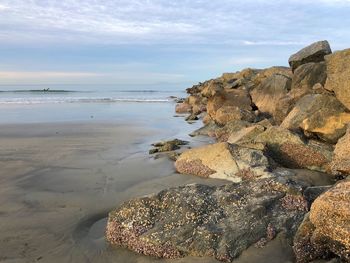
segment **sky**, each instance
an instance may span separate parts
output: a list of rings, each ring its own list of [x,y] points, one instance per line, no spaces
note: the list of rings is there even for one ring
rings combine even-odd
[[[350,47],[350,0],[200,0],[0,0],[0,85],[10,87],[14,85],[66,85],[127,87],[132,86],[186,87],[201,81],[219,76],[224,72],[233,72],[248,67],[263,68],[275,65],[287,66],[289,56],[303,47],[319,40],[328,39],[333,50],[344,49]]]

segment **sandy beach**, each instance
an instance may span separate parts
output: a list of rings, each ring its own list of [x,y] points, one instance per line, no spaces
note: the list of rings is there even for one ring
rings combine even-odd
[[[192,176],[176,174],[172,162],[166,158],[154,159],[148,155],[147,151],[155,132],[130,124],[82,123],[78,124],[66,123],[54,124],[24,124],[2,125],[0,130],[1,158],[0,182],[2,186],[0,192],[1,207],[0,212],[0,262],[157,262],[218,262],[210,258],[187,258],[176,260],[161,260],[136,254],[128,250],[108,246],[105,241],[104,234],[108,212],[126,200],[159,191],[170,187],[197,182],[207,184],[220,184],[224,181],[208,180]],[[263,249],[250,248],[236,262],[288,262],[292,254],[290,247],[284,243],[283,238],[278,238]]]
[[[172,186],[203,181],[198,178],[175,174],[172,162],[165,158],[154,160],[147,153],[150,138],[154,131],[142,129],[134,125],[126,124],[109,124],[103,123],[87,124],[58,123],[54,124],[28,124],[2,125],[0,131],[1,156],[0,161],[1,165],[0,180],[1,184],[0,197],[1,203],[0,216],[0,262],[153,262],[154,259],[140,256],[126,250],[107,247],[104,238],[105,223],[108,212],[123,201],[133,197],[151,193]]]

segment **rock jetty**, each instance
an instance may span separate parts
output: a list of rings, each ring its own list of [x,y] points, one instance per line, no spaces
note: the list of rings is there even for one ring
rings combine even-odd
[[[265,69],[247,69],[232,73],[225,73],[220,77],[203,82],[187,89],[188,97],[176,105],[176,113],[188,114],[187,120],[202,120],[205,125],[190,136],[206,135],[217,139],[215,143],[183,151],[176,159],[175,168],[179,173],[226,180],[223,186],[211,186],[196,184],[167,189],[157,193],[127,201],[109,214],[106,232],[107,241],[112,245],[122,246],[141,254],[162,258],[179,258],[187,256],[210,257],[226,262],[231,262],[250,246],[263,247],[282,232],[293,249],[296,262],[305,263],[321,259],[343,262],[350,262],[350,132],[350,49],[332,53],[328,41],[319,41],[308,46],[292,55],[288,60],[290,67],[273,67]],[[154,152],[178,148],[177,144],[162,143],[155,145]]]

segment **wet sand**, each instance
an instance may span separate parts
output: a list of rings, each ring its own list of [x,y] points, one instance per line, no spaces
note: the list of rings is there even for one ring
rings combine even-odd
[[[112,262],[127,263],[136,262],[140,263],[161,262],[218,262],[209,258],[186,258],[178,260],[160,260],[135,254],[125,249],[109,247],[105,242],[104,231],[108,212],[127,199],[159,191],[169,187],[196,182],[208,184],[222,184],[224,181],[207,180],[196,177],[176,174],[172,162],[165,158],[155,160],[146,153],[154,137],[166,136],[158,130],[146,129],[140,126],[128,124],[83,123],[79,124],[34,124],[4,125],[0,126],[0,168],[0,262]],[[251,248],[245,252],[237,262],[291,262],[292,256],[290,247],[285,243],[283,238],[277,238],[263,249]]]

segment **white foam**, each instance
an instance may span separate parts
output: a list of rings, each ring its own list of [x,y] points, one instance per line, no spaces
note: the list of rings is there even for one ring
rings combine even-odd
[[[122,98],[106,97],[102,98],[80,97],[46,97],[42,98],[0,98],[0,104],[48,104],[71,103],[120,103],[125,102],[146,103],[160,103],[171,102],[171,99],[155,98]]]

